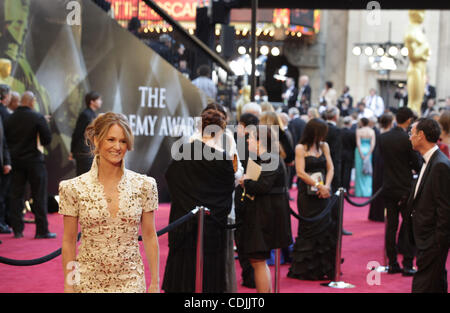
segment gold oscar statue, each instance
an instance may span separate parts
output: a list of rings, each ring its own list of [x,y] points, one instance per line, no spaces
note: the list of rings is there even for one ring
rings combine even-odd
[[[410,24],[404,38],[405,45],[408,49],[408,54],[410,62],[407,71],[408,106],[420,116],[421,114],[421,105],[423,101],[426,78],[426,65],[431,53],[430,48],[423,31],[421,25],[424,19],[425,14],[424,10],[410,10],[409,13]]]
[[[10,77],[12,65],[10,60],[5,58],[0,58],[0,84],[5,84],[9,86],[11,86],[12,81],[12,77]]]

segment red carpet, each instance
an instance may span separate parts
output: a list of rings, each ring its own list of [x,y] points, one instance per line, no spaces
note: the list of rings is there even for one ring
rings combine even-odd
[[[371,282],[376,281],[376,276],[371,275],[367,268],[368,262],[375,261],[383,265],[383,249],[384,223],[372,222],[367,219],[368,213],[368,206],[360,208],[352,206],[345,201],[344,220],[344,229],[353,232],[353,236],[343,236],[342,251],[342,256],[345,260],[341,267],[343,273],[341,280],[356,286],[351,289],[337,289],[323,286],[317,281],[302,281],[285,277],[290,265],[281,265],[281,271],[280,292],[286,293],[409,293],[411,289],[412,277],[404,277],[400,274],[390,275],[384,273],[378,274],[379,285],[367,283],[368,274]],[[0,264],[0,293],[58,293],[63,292],[63,280],[61,256],[48,262],[33,266],[19,267]],[[16,259],[32,259],[41,257],[58,249],[61,245],[63,230],[62,217],[58,214],[49,214],[50,231],[58,233],[57,239],[43,240],[33,240],[35,224],[26,224],[23,239],[13,239],[12,235],[1,234],[0,238],[3,242],[0,246],[0,256]],[[156,216],[157,229],[163,229],[168,223],[170,205],[161,203]],[[160,263],[161,283],[163,279],[164,269],[168,251],[167,242],[167,234],[159,237],[160,251]],[[240,286],[240,265],[236,260],[236,269],[239,293],[252,293],[256,290]],[[292,216],[292,227],[294,238],[297,232],[297,220]],[[292,201],[291,205],[296,210],[296,201]],[[355,198],[356,203],[364,200]],[[450,260],[447,260],[447,268],[449,268]],[[273,275],[275,266],[271,266]],[[291,194],[296,199],[296,192]],[[148,268],[145,274],[149,275]],[[401,255],[398,260],[401,262]]]

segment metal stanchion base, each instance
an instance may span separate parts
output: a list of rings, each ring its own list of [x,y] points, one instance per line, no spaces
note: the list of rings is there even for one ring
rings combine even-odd
[[[338,282],[331,282],[326,286],[339,289],[351,288],[353,288],[356,286],[354,285],[340,281]]]
[[[383,273],[387,273],[389,268],[389,266],[379,266],[373,270],[377,271],[375,272]]]

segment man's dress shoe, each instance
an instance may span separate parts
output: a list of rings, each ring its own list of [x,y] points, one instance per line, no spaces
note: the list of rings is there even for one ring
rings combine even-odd
[[[52,239],[56,238],[56,234],[55,233],[51,233],[49,232],[45,234],[37,234],[35,237],[35,239]]]

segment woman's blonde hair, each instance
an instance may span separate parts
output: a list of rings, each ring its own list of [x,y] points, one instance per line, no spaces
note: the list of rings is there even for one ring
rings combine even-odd
[[[117,125],[121,127],[124,133],[127,146],[127,150],[132,151],[134,142],[134,137],[130,127],[126,118],[123,114],[121,114],[110,112],[106,112],[108,113],[100,114],[86,129],[85,134],[86,142],[89,146],[93,154],[96,155],[98,154],[98,147],[95,146],[94,138],[97,138],[98,142],[102,142],[105,138],[109,130],[113,125]]]
[[[320,118],[320,115],[317,109],[315,108],[309,108],[307,112],[308,117],[311,119],[316,118]]]
[[[270,102],[264,102],[260,103],[260,104],[262,112],[275,112],[275,110],[273,106]]]
[[[273,111],[266,111],[262,113],[260,117],[260,124],[262,125],[279,126],[281,127],[282,126],[282,122],[281,122],[277,113]]]

